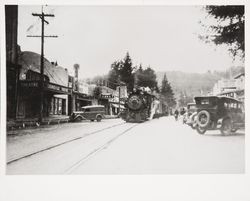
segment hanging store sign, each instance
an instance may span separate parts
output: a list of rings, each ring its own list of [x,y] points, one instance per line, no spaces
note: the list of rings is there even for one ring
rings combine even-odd
[[[111,94],[101,94],[101,98],[113,98],[113,95]]]
[[[20,83],[21,87],[38,87],[39,86],[39,82],[37,81],[21,81]]]
[[[64,92],[68,93],[68,88],[63,86],[57,85],[50,83],[46,83],[45,86],[47,89],[55,90],[56,91]]]

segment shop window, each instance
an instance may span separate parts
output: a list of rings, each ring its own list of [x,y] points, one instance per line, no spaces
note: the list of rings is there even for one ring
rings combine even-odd
[[[58,114],[61,115],[62,113],[62,99],[58,99]]]

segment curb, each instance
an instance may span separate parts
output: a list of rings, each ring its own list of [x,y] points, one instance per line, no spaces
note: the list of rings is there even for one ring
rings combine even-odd
[[[43,125],[53,125],[58,124],[67,123],[69,122],[69,118],[64,118],[66,119],[55,119],[47,120],[43,122],[40,124],[36,121],[19,122],[15,122],[11,124],[8,124],[7,122],[7,133],[8,135],[8,131],[23,130],[28,129],[26,128],[30,129],[33,129],[38,128]]]

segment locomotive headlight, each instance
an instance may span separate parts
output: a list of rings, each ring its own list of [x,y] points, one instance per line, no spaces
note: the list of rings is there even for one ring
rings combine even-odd
[[[128,103],[128,107],[133,110],[137,110],[141,108],[142,104],[142,102],[141,98],[137,95],[133,95],[129,98]]]

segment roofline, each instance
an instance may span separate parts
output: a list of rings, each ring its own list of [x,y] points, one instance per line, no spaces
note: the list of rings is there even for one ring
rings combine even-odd
[[[224,99],[224,98],[233,100],[239,102],[243,102],[239,100],[231,97],[225,96],[196,96],[198,97],[194,97],[194,99],[199,98],[211,98],[209,97],[213,98],[212,97],[220,99]]]
[[[187,105],[196,105],[196,103],[194,102],[190,103],[187,103]]]
[[[222,92],[218,94],[220,96],[224,94],[237,92],[244,91],[244,89],[236,89],[234,90]]]
[[[243,73],[241,73],[235,76],[234,79],[236,79],[241,76],[246,74],[245,73],[244,71]]]

